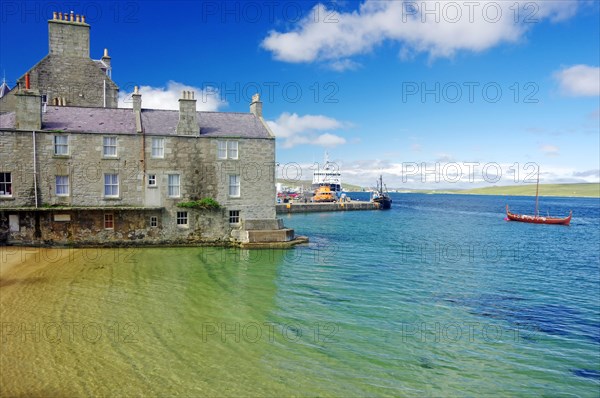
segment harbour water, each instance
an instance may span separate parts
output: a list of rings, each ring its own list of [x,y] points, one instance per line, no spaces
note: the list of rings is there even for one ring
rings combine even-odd
[[[570,227],[505,222],[503,210],[507,200],[514,212],[531,212],[533,198],[484,196],[393,194],[394,203],[391,211],[345,212],[284,215],[285,224],[311,239],[311,244],[288,250],[253,251],[215,248],[78,249],[37,249],[1,248],[0,319],[2,323],[0,396],[345,396],[566,396],[597,397],[600,386],[600,200],[577,198],[540,198],[540,212],[560,216],[574,210]]]

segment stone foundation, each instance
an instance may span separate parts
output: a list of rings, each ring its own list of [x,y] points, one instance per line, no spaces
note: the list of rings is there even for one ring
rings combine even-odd
[[[285,229],[281,220],[248,220],[242,224],[249,229],[232,229],[221,211],[188,210],[189,224],[185,227],[177,226],[172,214],[163,208],[130,208],[126,209],[115,207],[98,209],[53,208],[0,210],[0,245],[53,246],[101,246],[105,247],[122,246],[181,245],[198,246],[207,245],[232,246],[250,244],[258,244],[262,247],[267,247],[272,243],[276,247],[285,247],[277,244],[288,244],[285,248],[297,243],[292,229]],[[107,229],[105,214],[111,215],[113,222]],[[156,219],[156,224],[151,223],[151,219]],[[258,229],[260,227],[275,229]]]

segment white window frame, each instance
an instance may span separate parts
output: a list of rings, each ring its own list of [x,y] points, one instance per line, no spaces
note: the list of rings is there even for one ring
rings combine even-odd
[[[151,216],[150,219],[150,227],[154,228],[158,227],[158,216]]]
[[[188,227],[189,225],[189,216],[187,211],[177,211],[176,216],[176,223],[178,227]]]
[[[148,186],[151,187],[156,187],[157,185],[157,183],[156,174],[148,174]]]
[[[217,140],[217,159],[230,159],[235,160],[239,159],[239,141],[235,141]]]
[[[56,196],[61,196],[68,197],[70,194],[70,189],[69,176],[67,175],[56,175],[55,178],[55,192]]]
[[[173,198],[179,198],[181,195],[181,191],[180,187],[181,183],[181,178],[180,174],[168,174],[168,182],[167,191],[168,197]]]
[[[54,155],[57,156],[68,156],[69,154],[69,136],[67,135],[54,135],[53,141],[54,145]]]
[[[227,141],[227,158],[237,160],[239,156],[239,152],[238,147],[239,149],[238,141]]]
[[[240,175],[238,174],[231,174],[233,175],[229,175],[229,187],[228,194],[229,192],[229,197],[233,197],[236,198],[241,196],[241,184]]]
[[[102,151],[103,157],[112,158],[114,158],[118,156],[117,142],[117,137],[113,136],[104,136],[103,139],[103,147]],[[114,150],[114,153],[107,153],[108,148],[109,149]]]
[[[229,213],[229,223],[232,224],[239,224],[240,222],[240,210],[230,210]]]
[[[152,138],[151,147],[151,157],[154,158],[160,159],[164,158],[165,139],[162,137],[154,137]]]
[[[5,181],[1,182],[0,183],[0,197],[11,197],[13,196],[13,192],[12,173],[10,172],[0,172],[0,173]],[[8,176],[8,181],[6,181],[6,176]],[[6,190],[8,186],[9,190]],[[10,193],[6,192],[10,191]]]
[[[114,230],[115,224],[115,220],[114,213],[105,213],[104,216],[104,229],[107,230]],[[108,222],[112,225],[107,227],[107,223]]]
[[[118,198],[119,196],[120,191],[119,182],[119,175],[115,173],[105,173],[104,176],[104,197],[111,198]],[[116,187],[116,194],[112,193],[113,189],[109,190],[112,192],[109,194],[107,194],[107,188],[110,187],[112,188]],[[112,180],[107,182],[107,177],[110,177],[109,176],[113,177],[116,176],[116,179],[111,178],[109,179]]]
[[[223,141],[219,140],[218,142],[217,140],[217,155],[218,159],[227,159],[227,141]]]

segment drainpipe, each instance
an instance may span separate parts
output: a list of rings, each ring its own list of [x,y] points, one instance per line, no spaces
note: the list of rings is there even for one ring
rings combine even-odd
[[[106,79],[104,79],[103,82],[103,107],[106,108]]]
[[[36,157],[37,159],[36,152],[36,135],[35,130],[32,131],[33,145],[33,164],[34,190],[35,204],[36,210],[38,207],[38,196],[37,191],[38,193],[37,182],[37,174]]]

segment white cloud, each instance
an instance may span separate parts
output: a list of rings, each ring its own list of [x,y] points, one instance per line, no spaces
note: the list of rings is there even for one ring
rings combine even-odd
[[[342,160],[334,160],[342,175],[342,184],[347,183],[367,187],[373,187],[380,174],[389,188],[410,189],[433,189],[437,190],[456,189],[467,189],[487,187],[495,185],[500,186],[535,184],[537,177],[535,170],[530,168],[528,163],[515,168],[515,163],[506,163],[461,161],[445,163],[441,162],[432,162],[410,161],[402,163],[379,159],[363,159],[354,161]],[[581,171],[571,167],[564,167],[547,164],[534,164],[540,168],[540,183],[544,184],[559,183],[600,183],[600,170],[594,169]],[[278,170],[278,178],[291,179],[310,179],[315,169],[314,163],[298,163],[294,162],[292,167],[281,166]],[[284,171],[289,174],[284,175]]]
[[[600,67],[597,67],[585,65],[575,65],[561,70],[555,73],[554,76],[558,81],[562,91],[567,95],[576,96],[600,96]]]
[[[329,67],[334,70],[337,71],[341,72],[347,70],[355,70],[361,67],[362,66],[358,63],[349,59],[343,59],[341,60],[336,60],[329,64]]]
[[[345,162],[339,164],[343,182],[368,187],[372,186],[381,173],[388,187],[392,188],[425,189],[467,189],[499,185],[512,185],[535,184],[537,174],[532,174],[530,169],[520,165],[519,173],[515,175],[515,163],[507,163],[459,161],[455,162],[405,162],[401,163],[370,159],[361,161]],[[575,169],[544,164],[540,164],[540,181],[545,184],[556,183],[595,183],[600,182],[600,171],[597,169],[581,171]],[[303,175],[311,175],[311,169],[312,165],[301,166]]]
[[[345,138],[333,134],[327,133],[326,133],[317,137],[315,141],[315,145],[317,145],[325,147],[336,147],[334,146],[345,144],[346,142]]]
[[[559,149],[557,146],[545,144],[540,146],[540,151],[544,153],[546,156],[553,157],[559,156]]]
[[[153,109],[178,110],[179,106],[178,100],[180,99],[183,91],[193,91],[197,100],[196,107],[198,111],[216,111],[228,105],[226,101],[221,100],[218,90],[210,88],[204,89],[187,85],[173,81],[169,81],[165,87],[139,86],[139,92],[142,96],[142,108]],[[132,108],[131,96],[133,92],[119,92],[119,108]]]
[[[303,144],[307,144],[328,147],[332,147],[346,143],[346,139],[337,135],[332,134],[328,131],[338,130],[348,126],[348,124],[326,116],[320,115],[308,115],[300,116],[295,113],[291,114],[286,112],[280,115],[275,121],[267,121],[267,123],[276,136],[283,140],[283,148],[289,148]]]
[[[400,43],[399,55],[404,58],[416,53],[425,52],[432,58],[451,57],[459,50],[480,52],[505,42],[518,42],[525,32],[541,20],[561,21],[577,13],[578,1],[513,2],[497,1],[469,2],[441,1],[430,2],[365,0],[355,12],[337,12],[322,4],[316,5],[309,15],[300,20],[293,29],[287,32],[270,31],[261,44],[263,48],[271,51],[276,59],[294,63],[328,61],[331,67],[341,68],[345,65],[354,65],[349,57],[370,52],[385,41]]]

